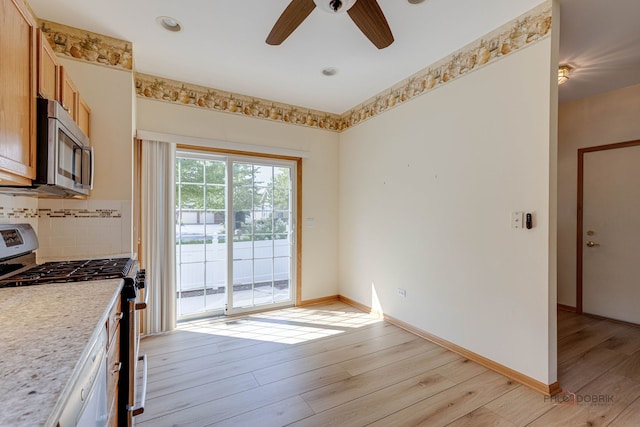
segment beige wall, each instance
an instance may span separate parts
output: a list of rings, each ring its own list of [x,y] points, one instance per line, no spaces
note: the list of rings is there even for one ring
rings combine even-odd
[[[108,200],[128,200],[132,198],[133,186],[133,164],[134,106],[131,95],[133,91],[133,77],[131,72],[114,69],[59,57],[59,60],[69,74],[92,111],[91,122],[91,143],[96,153],[96,166],[94,188],[91,193],[91,199]]]
[[[561,104],[559,108],[559,122],[558,211],[558,303],[574,307],[576,303],[576,229],[577,207],[577,150],[581,148],[628,141],[640,140],[640,84],[572,102]]]
[[[95,166],[94,187],[88,200],[70,200],[40,199],[38,205],[41,213],[38,225],[40,248],[37,253],[39,262],[56,259],[118,255],[133,252],[133,212],[132,205],[133,183],[133,159],[134,105],[132,101],[133,77],[131,72],[114,69],[79,61],[58,57],[60,62],[73,80],[83,98],[92,110],[90,125],[90,138],[95,154]],[[43,209],[62,210],[86,210],[98,213],[110,212],[109,216],[103,215],[91,218],[77,218],[71,215],[61,218],[49,218]]]
[[[137,128],[141,130],[209,139],[236,143],[295,149],[309,152],[309,157],[303,160],[303,201],[302,274],[302,300],[308,300],[337,294],[337,258],[338,208],[337,204],[338,182],[337,157],[338,151],[338,134],[333,132],[201,109],[139,98],[137,102]],[[307,227],[306,218],[314,218],[314,227]]]
[[[380,308],[389,315],[548,384],[556,381],[555,292],[555,213],[552,188],[556,186],[554,166],[556,146],[553,98],[554,43],[549,38],[340,134],[340,207],[339,266],[340,293],[361,303]],[[531,230],[515,230],[509,226],[512,211],[535,211],[535,227]],[[397,288],[406,289],[407,297],[398,296]]]

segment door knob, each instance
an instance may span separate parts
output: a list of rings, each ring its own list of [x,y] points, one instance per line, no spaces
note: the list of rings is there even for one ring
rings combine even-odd
[[[589,247],[597,247],[601,245],[590,240],[586,242],[586,245]]]

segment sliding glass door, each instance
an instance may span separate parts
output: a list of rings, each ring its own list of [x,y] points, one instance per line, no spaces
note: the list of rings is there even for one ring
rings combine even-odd
[[[209,155],[203,153],[179,152],[176,163],[176,246],[178,318],[228,313],[227,314],[293,304],[295,284],[295,190],[296,162],[284,160]]]

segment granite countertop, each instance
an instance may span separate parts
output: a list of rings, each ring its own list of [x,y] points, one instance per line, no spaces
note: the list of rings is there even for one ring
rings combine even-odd
[[[66,392],[65,388],[89,343],[96,338],[108,315],[108,310],[118,297],[123,283],[121,279],[51,284],[0,289],[0,397],[0,426],[41,426],[57,420],[47,420],[54,410],[59,410]]]

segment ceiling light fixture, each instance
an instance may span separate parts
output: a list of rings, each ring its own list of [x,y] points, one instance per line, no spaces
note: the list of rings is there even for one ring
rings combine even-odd
[[[562,84],[566,82],[569,78],[569,74],[574,69],[570,66],[568,65],[560,65],[558,71],[558,84]]]
[[[408,0],[408,3],[413,4],[419,4],[424,2],[426,0]]]
[[[335,68],[331,67],[327,67],[322,70],[322,74],[325,76],[333,76],[337,74],[338,70]]]
[[[346,12],[348,10],[355,4],[356,0],[313,0],[317,7],[326,12],[334,14]]]
[[[165,29],[169,31],[176,32],[177,32],[181,31],[182,27],[180,23],[175,19],[171,17],[165,16],[160,16],[156,18],[156,22]]]

